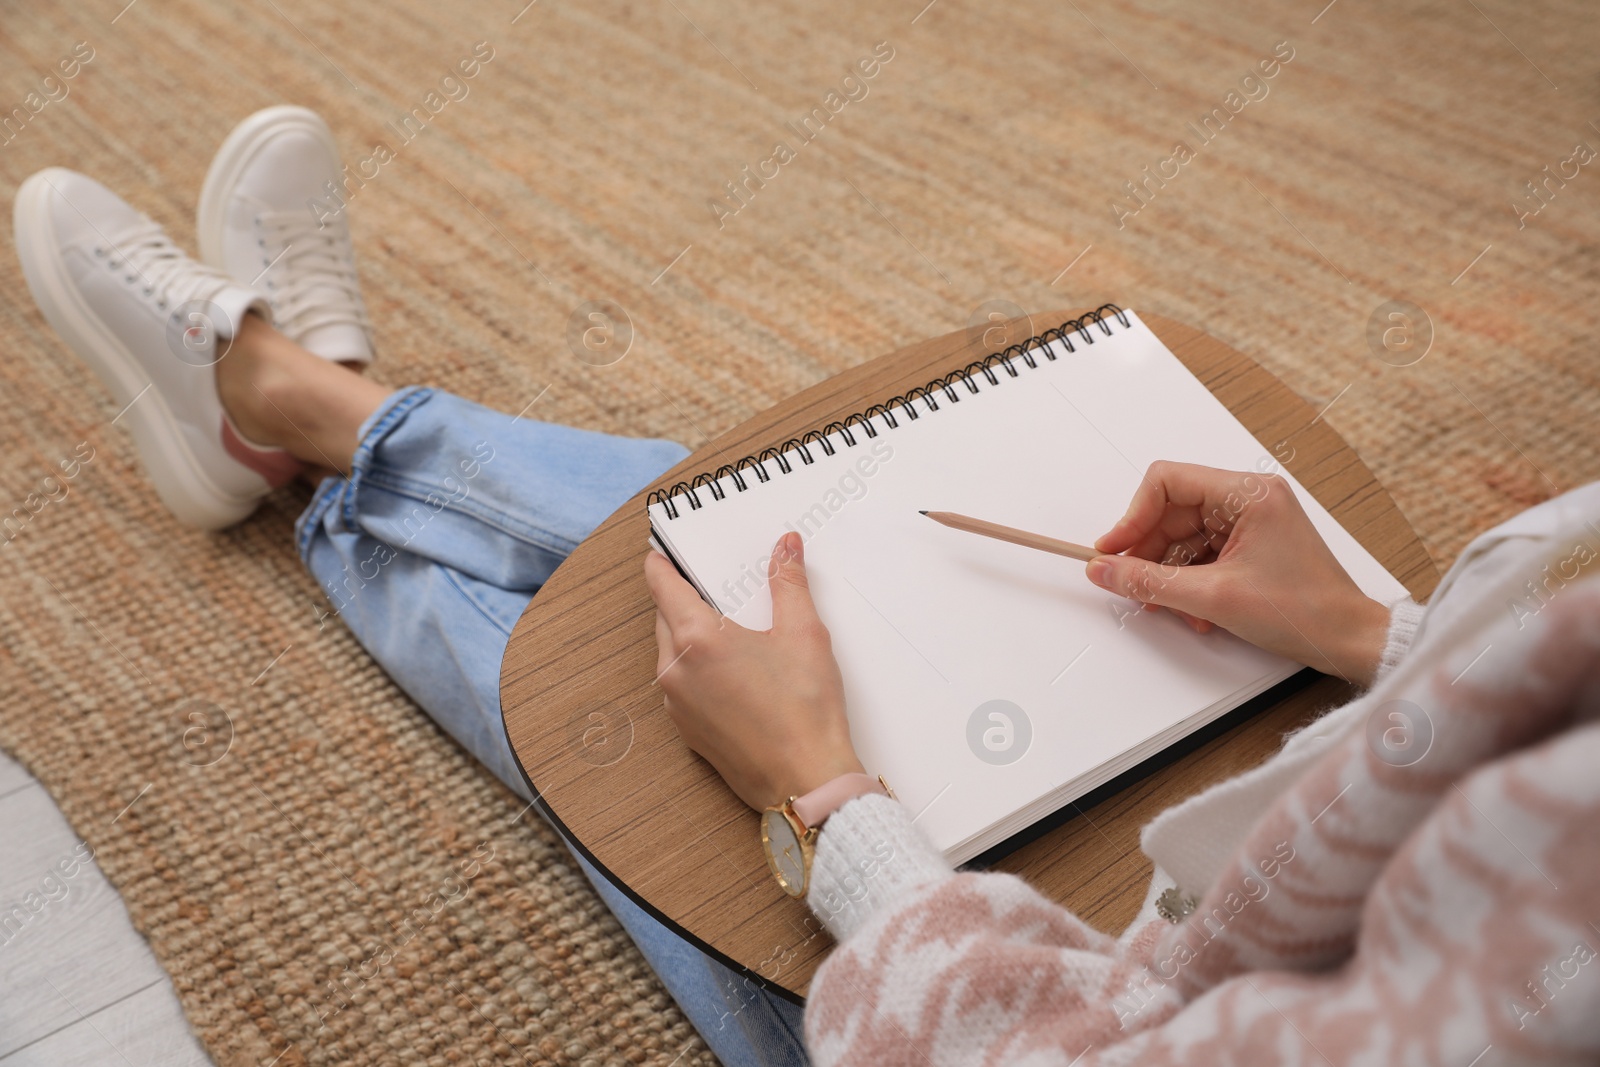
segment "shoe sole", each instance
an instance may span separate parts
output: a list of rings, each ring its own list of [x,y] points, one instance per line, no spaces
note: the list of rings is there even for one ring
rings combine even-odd
[[[113,422],[125,422],[158,496],[182,523],[205,529],[221,529],[249,517],[259,503],[259,497],[240,498],[220,490],[204,471],[184,439],[180,423],[127,346],[105,324],[77,291],[62,259],[48,208],[48,199],[56,194],[51,178],[72,173],[61,168],[51,168],[29,176],[18,190],[14,204],[14,238],[26,283],[45,318],[63,340],[111,392],[121,412]]]
[[[280,105],[259,111],[243,121],[225,139],[208,169],[197,208],[197,240],[202,261],[219,269],[226,269],[223,259],[223,242],[228,197],[246,166],[272,136],[286,129],[299,129],[313,134],[324,143],[335,160],[341,159],[337,144],[326,124],[316,112],[295,105]],[[238,283],[253,286],[260,280],[238,278]]]

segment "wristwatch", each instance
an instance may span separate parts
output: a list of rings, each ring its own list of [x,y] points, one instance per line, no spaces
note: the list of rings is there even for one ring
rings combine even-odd
[[[847,773],[831,780],[800,797],[790,796],[783,804],[765,809],[761,819],[761,836],[769,867],[782,889],[791,897],[803,897],[807,890],[816,840],[823,822],[836,810],[850,800],[868,793],[877,792],[893,798],[894,794],[881,775],[875,779],[863,773]]]

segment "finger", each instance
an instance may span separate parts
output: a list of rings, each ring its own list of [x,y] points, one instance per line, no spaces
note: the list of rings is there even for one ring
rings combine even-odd
[[[1158,461],[1150,466],[1142,479],[1124,516],[1095,543],[1096,550],[1108,553],[1120,552],[1162,529],[1171,508],[1192,508],[1204,510],[1208,501],[1225,496],[1236,487],[1242,475],[1238,472],[1227,471],[1195,464],[1166,461]],[[1173,537],[1193,533],[1200,525],[1199,520],[1187,521],[1195,516],[1180,518],[1180,528],[1170,530]]]
[[[651,596],[670,630],[676,632],[695,623],[709,625],[715,623],[715,612],[680,574],[669,560],[659,552],[653,550],[646,554],[645,577]]]
[[[1165,549],[1160,557],[1160,562],[1171,565],[1188,566],[1201,564],[1210,558],[1213,554],[1209,533],[1202,531],[1173,542]]]
[[[1214,560],[1229,542],[1228,533],[1220,534],[1201,525],[1199,508],[1170,508],[1158,529],[1120,554],[1163,563],[1184,566],[1200,565]]]
[[[1147,606],[1155,605],[1183,612],[1200,619],[1214,618],[1219,585],[1218,566],[1174,567],[1122,555],[1103,555],[1095,558],[1086,568],[1086,575],[1093,583],[1114,593],[1144,602]]]
[[[1154,535],[1172,505],[1186,503],[1195,505],[1204,494],[1185,501],[1181,498],[1193,480],[1179,470],[1193,465],[1159,461],[1150,465],[1142,477],[1124,514],[1110,530],[1095,542],[1095,547],[1102,552],[1120,552]]]
[[[791,531],[780,538],[775,547],[769,566],[769,586],[773,596],[773,631],[790,631],[821,626],[810,592],[804,561],[803,542],[799,534]]]

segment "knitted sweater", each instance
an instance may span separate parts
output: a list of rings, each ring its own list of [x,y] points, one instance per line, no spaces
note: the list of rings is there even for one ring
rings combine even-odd
[[[1141,845],[1156,867],[1143,910],[1119,938],[1097,931],[1009,874],[955,872],[895,801],[874,794],[851,801],[831,816],[819,837],[808,902],[840,944],[815,976],[805,1018],[806,1043],[818,1067],[970,1064],[1099,1067],[1116,1064],[1437,1064],[1457,1066],[1600,1063],[1600,594],[1600,482],[1551,500],[1476,538],[1442,580],[1426,610],[1407,600],[1394,605],[1380,673],[1370,690],[1293,736],[1267,763],[1169,809],[1145,828]]]

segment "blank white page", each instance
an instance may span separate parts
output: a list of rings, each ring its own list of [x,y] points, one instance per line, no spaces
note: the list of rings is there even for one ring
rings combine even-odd
[[[1280,471],[1272,457],[1131,311],[1126,326],[1109,318],[1110,337],[1091,325],[1093,345],[1073,334],[1075,352],[1054,341],[1055,360],[1015,361],[1016,378],[997,368],[998,385],[976,376],[977,394],[956,381],[957,403],[939,389],[936,412],[919,399],[915,421],[894,406],[898,428],[873,417],[874,437],[855,424],[853,447],[836,431],[831,455],[814,441],[809,464],[788,450],[789,474],[767,459],[768,482],[746,467],[742,492],[729,476],[696,490],[697,508],[682,493],[649,508],[654,535],[718,610],[745,627],[767,628],[772,617],[764,565],[777,538],[790,528],[803,533],[811,589],[842,669],[853,740],[869,773],[882,773],[926,833],[955,862],[963,862],[1294,672],[1298,666],[1219,630],[1199,636],[1168,612],[1148,612],[1087,582],[1083,563],[939,526],[918,510],[952,511],[1087,544],[1120,519],[1150,462],[1171,459],[1242,471]],[[1333,552],[1366,594],[1389,604],[1406,590],[1290,476],[1292,487]],[[1003,720],[981,714],[979,740],[971,741],[973,713],[996,699],[1014,704],[1009,742]]]

